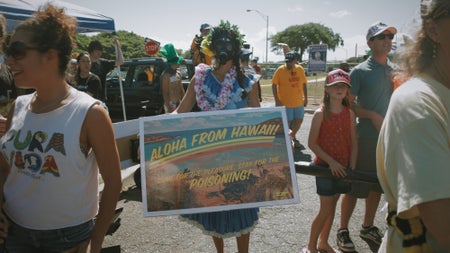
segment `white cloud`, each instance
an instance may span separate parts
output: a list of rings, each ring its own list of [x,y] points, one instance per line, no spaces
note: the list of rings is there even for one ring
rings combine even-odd
[[[343,17],[351,15],[351,14],[349,11],[345,10],[338,10],[340,11],[333,12],[332,11],[329,15],[334,18],[343,18]]]

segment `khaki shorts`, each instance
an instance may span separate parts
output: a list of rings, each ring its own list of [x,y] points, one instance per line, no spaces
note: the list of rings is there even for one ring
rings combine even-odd
[[[364,171],[376,173],[376,154],[377,138],[358,138],[358,156],[356,166],[357,171]],[[383,193],[381,186],[377,184],[358,182],[352,182],[352,189],[348,194],[356,198],[367,198],[370,192],[372,191],[380,193]]]

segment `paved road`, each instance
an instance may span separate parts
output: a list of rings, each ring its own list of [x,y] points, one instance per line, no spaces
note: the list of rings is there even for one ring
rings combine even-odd
[[[121,245],[122,252],[196,253],[210,252],[214,253],[215,251],[211,238],[202,234],[199,229],[179,220],[177,216],[171,216],[144,218],[140,191],[134,187],[134,181],[130,178],[124,181],[124,186],[118,206],[125,207],[122,216],[122,225],[113,236],[108,236],[105,240],[104,246]],[[301,252],[302,248],[306,246],[308,240],[311,223],[319,207],[319,199],[316,193],[314,177],[297,173],[298,186],[300,197],[300,204],[277,206],[260,208],[260,221],[251,236],[250,245],[250,252],[259,253],[280,253]],[[359,200],[350,224],[350,232],[358,251],[362,253],[369,253],[374,252],[358,235],[363,216],[364,208],[363,201]],[[306,114],[304,123],[297,136],[301,143],[305,145],[311,121],[312,115]],[[294,161],[310,161],[313,155],[309,149],[295,149]],[[338,208],[329,241],[331,245],[335,246],[335,237],[340,215],[340,208]],[[231,238],[225,240],[225,252],[237,252],[235,240]],[[376,223],[379,227],[384,228],[384,222],[385,212],[379,211],[376,218]]]

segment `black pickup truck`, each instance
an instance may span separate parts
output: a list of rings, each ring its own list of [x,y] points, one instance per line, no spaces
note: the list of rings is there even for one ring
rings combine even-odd
[[[138,118],[142,116],[150,116],[164,113],[164,106],[160,82],[161,75],[167,64],[165,58],[154,57],[148,58],[131,59],[124,62],[120,69],[120,76],[122,80],[124,102],[127,120]],[[116,68],[107,75],[106,86],[107,99],[106,104],[113,122],[123,121],[122,97],[119,82],[119,75]],[[180,65],[180,69],[183,79],[183,83],[186,88],[194,72],[194,67],[190,59],[186,59],[184,63]]]

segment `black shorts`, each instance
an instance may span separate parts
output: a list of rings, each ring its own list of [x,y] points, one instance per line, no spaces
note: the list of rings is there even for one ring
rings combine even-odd
[[[358,156],[356,166],[357,171],[363,171],[376,173],[377,170],[376,165],[376,156],[377,138],[358,138]],[[352,182],[352,188],[349,194],[356,198],[367,198],[370,192],[372,191],[380,193],[384,193],[380,185],[376,184],[360,182]]]

